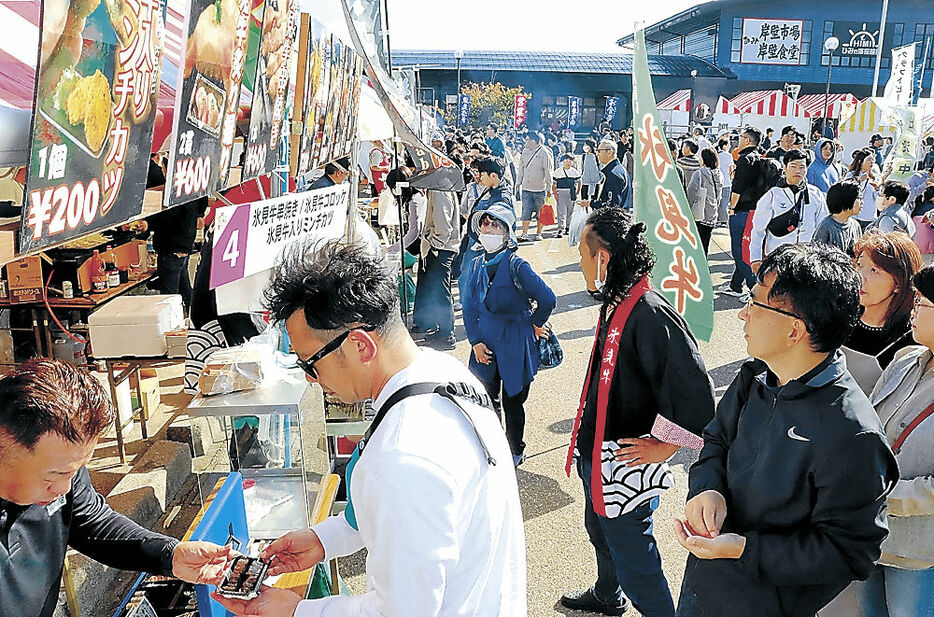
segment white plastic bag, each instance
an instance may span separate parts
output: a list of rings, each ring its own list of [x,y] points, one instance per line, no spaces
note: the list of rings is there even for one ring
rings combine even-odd
[[[384,188],[379,194],[378,203],[378,224],[381,226],[395,226],[400,225],[398,209],[396,198],[388,188]]]
[[[575,208],[572,214],[569,226],[568,241],[570,246],[574,247],[578,245],[580,241],[587,219],[591,212],[590,206],[582,206],[578,204]]]

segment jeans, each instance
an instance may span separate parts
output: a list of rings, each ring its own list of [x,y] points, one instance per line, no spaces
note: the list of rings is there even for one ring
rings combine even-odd
[[[718,223],[728,223],[728,214],[731,198],[731,186],[727,185],[723,186],[720,206],[718,210]]]
[[[431,249],[426,257],[420,259],[417,281],[413,319],[415,326],[423,330],[438,328],[438,334],[442,336],[452,334],[454,329],[454,314],[451,287],[451,269],[456,252],[452,251]]]
[[[559,231],[565,231],[569,228],[570,220],[574,206],[574,201],[571,197],[572,189],[557,189],[556,217],[556,221]]]
[[[159,292],[163,294],[180,294],[185,308],[190,307],[192,293],[192,287],[188,269],[189,263],[189,254],[180,257],[173,253],[160,253],[157,257],[157,268]]]
[[[735,267],[730,283],[730,288],[735,291],[742,291],[744,281],[749,290],[755,285],[756,279],[749,265],[743,259],[742,240],[748,217],[752,214],[749,210],[742,212],[737,212],[729,217],[729,227],[731,239],[731,252]]]
[[[909,570],[877,565],[867,581],[855,583],[858,601],[863,617],[934,617],[934,568],[923,570]]]
[[[509,396],[502,388],[502,382],[498,370],[493,381],[483,384],[493,403],[495,411],[499,417],[505,416],[506,435],[512,454],[518,456],[524,452],[526,445],[523,440],[525,421],[526,420],[524,406],[530,391],[531,382],[524,387],[522,391],[514,396]]]
[[[534,191],[522,190],[521,195],[522,208],[521,221],[531,221],[534,214],[537,220],[539,213],[545,202],[545,191]]]
[[[619,603],[623,592],[644,617],[675,617],[673,601],[662,569],[660,556],[653,532],[653,513],[660,501],[657,497],[626,514],[615,518],[608,518],[597,515],[594,511],[591,499],[591,462],[582,456],[578,461],[578,472],[583,482],[585,503],[584,524],[596,554],[597,568],[597,580],[593,588],[594,594],[599,600],[609,603]]]

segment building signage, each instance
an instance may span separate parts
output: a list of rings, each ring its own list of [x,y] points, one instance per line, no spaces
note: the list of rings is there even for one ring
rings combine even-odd
[[[802,64],[801,57],[801,45],[804,20],[774,19],[744,18],[742,32],[741,63],[756,64],[787,65],[796,66]]]
[[[582,107],[582,98],[574,96],[568,96],[569,105],[568,128],[578,127],[580,123]]]
[[[880,24],[876,22],[850,22],[834,21],[833,26],[833,35],[841,41],[840,47],[835,53],[840,56],[861,57],[873,57],[877,55],[880,36]],[[891,47],[894,28],[890,27],[886,30],[883,48],[888,51]]]

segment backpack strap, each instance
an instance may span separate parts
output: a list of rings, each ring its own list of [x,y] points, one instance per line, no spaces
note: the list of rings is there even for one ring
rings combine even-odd
[[[496,461],[492,456],[473,420],[458,400],[458,398],[469,400],[474,403],[492,410],[493,405],[488,393],[478,390],[472,386],[463,382],[451,383],[425,382],[407,385],[394,392],[379,409],[370,426],[358,444],[360,453],[364,451],[366,445],[381,423],[390,409],[407,398],[427,394],[436,394],[451,401],[459,410],[473,430],[481,446],[488,464],[492,466],[496,466]]]
[[[522,259],[513,253],[510,257],[509,262],[509,269],[512,282],[514,286],[520,294],[525,297],[529,305],[531,311],[533,308],[533,301],[522,285],[519,279],[519,270],[522,264]]]

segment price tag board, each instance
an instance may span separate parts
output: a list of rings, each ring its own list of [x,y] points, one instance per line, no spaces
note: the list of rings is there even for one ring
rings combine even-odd
[[[217,210],[211,265],[210,288],[214,289],[273,267],[287,246],[299,240],[319,240],[323,242],[339,238],[343,235],[347,218],[349,194],[349,186],[345,184],[247,204],[228,206]]]

